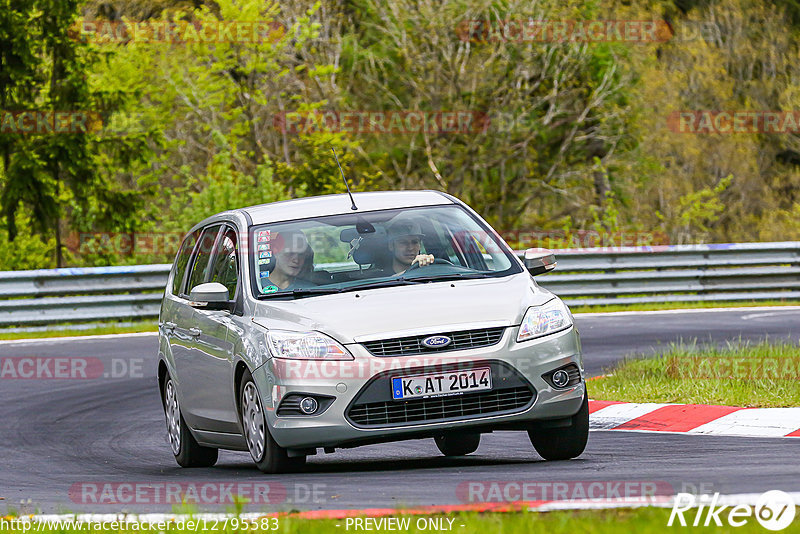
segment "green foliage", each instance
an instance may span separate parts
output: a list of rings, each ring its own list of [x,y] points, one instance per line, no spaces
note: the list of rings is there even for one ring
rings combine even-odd
[[[118,225],[131,217],[139,205],[136,197],[118,187],[98,166],[102,159],[102,150],[92,132],[47,133],[37,132],[27,135],[9,131],[4,134],[0,145],[3,155],[0,200],[6,221],[7,240],[14,241],[18,230],[16,215],[21,208],[28,207],[31,218],[30,226],[43,235],[53,235],[56,242],[54,263],[63,266],[64,247],[61,239],[65,229]],[[97,65],[97,57],[89,46],[74,39],[69,30],[78,13],[79,0],[31,0],[9,8],[1,23],[10,31],[2,33],[0,49],[18,48],[20,36],[24,36],[24,45],[19,47],[19,51],[4,55],[3,62],[10,61],[15,68],[0,83],[1,111],[97,112],[114,107],[115,103],[104,94],[93,91],[88,74]],[[106,158],[117,170],[125,168],[125,163],[117,158]]]
[[[17,228],[17,233],[14,241],[8,240],[8,231],[4,226],[0,226],[0,271],[23,270],[49,268],[53,267],[53,256],[55,248],[55,241],[52,237],[45,240],[39,235],[33,232],[32,217],[23,210],[18,213],[16,218]]]
[[[46,244],[53,237],[66,265],[170,261],[166,252],[142,255],[110,250],[69,254],[63,247],[64,235],[79,232],[181,232],[208,215],[226,209],[294,197],[345,192],[331,149],[335,148],[354,191],[426,188],[446,191],[467,201],[500,230],[563,231],[552,245],[571,245],[578,235],[647,232],[678,242],[800,239],[800,143],[796,135],[741,133],[712,135],[679,133],[670,127],[669,114],[683,110],[800,110],[800,68],[792,59],[800,53],[796,0],[767,3],[754,0],[544,0],[533,3],[522,0],[271,1],[249,0],[0,0],[0,109],[92,109],[102,115],[103,129],[86,136],[12,136],[0,133],[0,194],[7,241],[30,231]],[[261,41],[158,43],[80,42],[71,38],[68,27],[78,15],[109,20],[191,21],[199,25],[235,21],[274,23],[283,28]],[[662,42],[521,42],[464,34],[465,22],[479,20],[498,27],[506,20],[668,20],[675,36]],[[281,119],[296,112],[469,111],[480,127],[454,132],[367,133],[323,128],[298,132],[281,128]],[[24,233],[15,214],[27,213]],[[40,252],[31,252],[31,264],[41,265]]]
[[[186,231],[198,222],[218,212],[259,204],[274,202],[291,198],[282,186],[274,180],[272,163],[268,160],[258,165],[252,175],[237,171],[233,163],[237,156],[230,147],[225,147],[216,153],[209,165],[206,173],[203,177],[185,176],[189,187],[183,194],[176,194],[170,200],[169,223],[163,228],[177,232]],[[215,132],[215,138],[224,145],[224,138],[221,133]]]
[[[712,188],[704,188],[698,191],[692,192],[680,198],[678,204],[680,214],[679,221],[685,231],[691,231],[710,232],[709,224],[718,220],[721,213],[725,207],[720,197],[732,182],[733,176],[729,175]]]

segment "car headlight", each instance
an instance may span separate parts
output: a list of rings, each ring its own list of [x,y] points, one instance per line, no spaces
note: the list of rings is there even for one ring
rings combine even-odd
[[[275,330],[270,330],[267,334],[269,349],[273,356],[277,358],[319,360],[354,360],[353,356],[340,344],[328,336],[317,332],[298,332]]]
[[[554,299],[543,305],[529,308],[522,321],[517,338],[517,342],[533,339],[554,333],[569,328],[573,323],[572,317],[566,305],[559,299]]]

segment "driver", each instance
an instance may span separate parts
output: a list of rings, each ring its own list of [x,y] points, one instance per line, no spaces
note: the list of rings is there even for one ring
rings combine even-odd
[[[389,249],[391,253],[391,263],[390,270],[395,274],[402,274],[416,262],[420,267],[429,265],[433,263],[435,259],[433,255],[429,254],[420,254],[422,241],[424,236],[418,223],[411,221],[396,221],[390,225],[388,229],[389,243]]]

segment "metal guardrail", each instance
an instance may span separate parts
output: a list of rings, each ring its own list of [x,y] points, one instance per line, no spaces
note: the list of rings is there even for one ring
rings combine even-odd
[[[744,301],[800,299],[800,242],[762,243],[636,247],[609,249],[573,249],[556,251],[558,266],[557,273],[537,277],[537,283],[559,295],[571,306],[667,302],[712,301]],[[95,321],[157,317],[170,264],[155,265],[0,272],[0,326],[20,326],[66,322]]]
[[[0,326],[7,327],[66,322],[99,321],[134,318],[154,318],[158,316],[163,293],[171,264],[90,268],[77,268],[0,272]]]

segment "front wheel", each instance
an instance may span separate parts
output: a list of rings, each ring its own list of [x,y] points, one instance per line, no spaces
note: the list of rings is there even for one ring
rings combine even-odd
[[[269,433],[259,393],[249,371],[245,371],[242,381],[241,394],[241,413],[244,436],[251,456],[261,472],[272,474],[290,472],[301,469],[305,462],[307,456],[289,457],[286,450],[278,445]]]
[[[554,428],[544,428],[536,426],[528,430],[530,440],[538,454],[546,460],[565,460],[577,457],[584,452],[588,440],[589,428],[589,415],[588,394],[585,394],[583,402],[577,414],[571,417],[571,426]]]
[[[164,387],[164,403],[168,437],[173,454],[178,464],[183,467],[209,467],[214,465],[218,458],[218,449],[199,445],[191,433],[181,414],[177,394],[177,390],[172,380],[168,377]]]
[[[461,456],[469,454],[477,450],[480,442],[480,433],[464,432],[453,432],[440,435],[435,437],[435,442],[441,453],[447,456]]]

